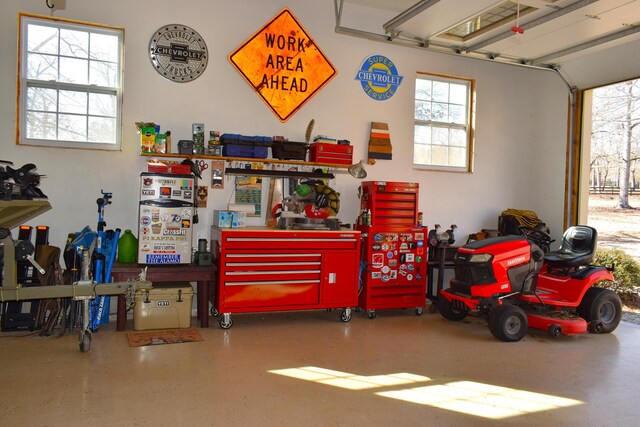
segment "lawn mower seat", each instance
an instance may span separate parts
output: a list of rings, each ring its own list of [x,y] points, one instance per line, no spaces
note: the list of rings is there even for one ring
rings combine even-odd
[[[568,228],[563,235],[561,246],[559,250],[550,252],[545,255],[545,262],[551,266],[562,267],[576,267],[590,264],[595,254],[597,239],[597,232],[595,228],[587,226],[579,225]]]

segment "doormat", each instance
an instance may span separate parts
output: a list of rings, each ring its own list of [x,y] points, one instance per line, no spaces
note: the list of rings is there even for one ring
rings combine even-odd
[[[178,329],[154,330],[127,333],[129,344],[132,347],[181,343],[190,342],[204,341],[204,339],[198,330],[192,328]]]

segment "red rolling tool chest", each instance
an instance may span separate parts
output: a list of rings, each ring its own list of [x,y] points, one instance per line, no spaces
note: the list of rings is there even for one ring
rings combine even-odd
[[[360,249],[360,231],[290,230],[276,230],[263,228],[223,229],[213,226],[212,231],[212,249],[218,268],[218,278],[215,289],[213,314],[221,314],[220,326],[225,330],[232,326],[231,313],[343,308],[339,318],[344,322],[351,320],[351,309],[358,306],[358,269]]]
[[[376,309],[402,308],[414,307],[417,315],[421,314],[426,301],[427,261],[427,228],[417,226],[419,185],[416,183],[369,181],[362,183],[360,191],[361,211],[370,218],[371,224],[363,224],[361,219],[355,229],[362,231],[361,270],[361,287],[359,297],[359,307],[366,309],[370,319],[376,318]]]

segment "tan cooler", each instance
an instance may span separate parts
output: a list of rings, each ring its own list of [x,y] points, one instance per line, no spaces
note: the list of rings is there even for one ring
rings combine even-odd
[[[191,312],[192,306],[193,290],[190,284],[185,282],[177,282],[173,283],[154,283],[151,289],[137,291],[135,295],[134,318],[134,330],[189,328],[191,325]]]

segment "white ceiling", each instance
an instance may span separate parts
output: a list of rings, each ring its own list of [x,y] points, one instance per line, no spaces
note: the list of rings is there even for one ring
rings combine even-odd
[[[485,33],[464,42],[451,40],[440,36],[444,31],[504,2],[503,0],[335,0],[337,31],[344,27],[355,36],[361,29],[346,22],[348,18],[370,9],[373,16],[378,17],[380,22],[371,25],[369,21],[361,33],[370,38],[380,37],[389,41],[472,56],[489,58],[499,61],[556,68],[567,62],[608,49],[640,40],[640,0],[559,0],[554,2],[546,0],[519,0],[520,7],[532,6],[538,9],[520,18],[517,25],[525,30],[523,34],[518,34],[511,29],[516,23],[515,19]],[[396,18],[404,21],[394,26],[392,21]],[[419,9],[414,17],[409,12],[413,9]],[[629,51],[629,55],[637,55],[634,49]]]

